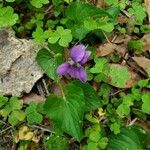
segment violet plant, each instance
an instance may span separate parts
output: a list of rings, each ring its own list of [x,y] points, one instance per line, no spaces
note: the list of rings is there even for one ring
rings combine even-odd
[[[65,62],[58,66],[57,70],[57,74],[60,76],[69,76],[73,78],[78,79],[82,82],[86,82],[87,80],[87,75],[84,67],[83,66],[87,61],[91,54],[91,52],[86,50],[86,47],[82,44],[78,44],[80,45],[76,45],[71,48],[70,55],[70,61]]]

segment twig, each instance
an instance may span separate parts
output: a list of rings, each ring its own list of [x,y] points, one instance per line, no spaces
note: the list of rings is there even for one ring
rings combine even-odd
[[[43,126],[32,125],[28,125],[29,127],[39,129],[43,131],[43,132],[56,133],[47,128]]]
[[[49,9],[50,11],[53,7],[53,5],[50,5],[46,10],[44,14],[45,15],[49,13]]]
[[[39,94],[43,97],[45,97],[45,94],[43,90],[42,89],[41,85],[37,83],[37,87]]]
[[[46,83],[44,79],[42,79],[43,84],[45,89],[46,95],[49,95],[50,94],[47,87]]]
[[[116,39],[118,36],[119,35],[115,35],[111,41],[112,44]]]
[[[9,127],[1,131],[0,134],[2,134],[8,130],[14,127],[10,126]]]
[[[108,43],[111,43],[104,31],[101,32],[104,34],[104,35]]]
[[[119,93],[126,90],[127,89],[120,89],[122,90],[118,90],[117,92],[110,94],[110,96],[114,96]]]
[[[132,15],[129,14],[126,10],[122,10],[122,11],[129,19]]]
[[[132,126],[137,120],[137,118],[136,118],[132,120],[127,126]]]
[[[4,124],[5,125],[7,124],[3,121],[1,120],[0,119],[0,123]]]

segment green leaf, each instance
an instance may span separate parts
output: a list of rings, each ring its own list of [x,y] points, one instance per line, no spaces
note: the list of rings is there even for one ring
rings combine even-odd
[[[92,114],[86,114],[85,117],[88,121],[92,123],[97,124],[99,123],[99,120],[91,115]]]
[[[10,105],[9,104],[7,105],[2,109],[1,108],[0,113],[3,117],[7,117],[10,113],[12,111]]]
[[[142,128],[136,127],[132,126],[134,127],[128,128],[126,128],[122,129],[120,134],[114,135],[112,134],[109,139],[109,143],[107,149],[108,150],[137,150],[135,149],[139,150],[144,149],[144,145],[146,141],[146,139],[148,135]]]
[[[60,38],[60,36],[57,32],[53,32],[52,34],[51,32],[50,38],[49,36],[48,42],[52,44],[56,43]]]
[[[106,11],[110,16],[110,21],[114,24],[118,24],[117,21],[117,16],[119,16],[120,10],[120,7],[124,7],[125,6],[121,6],[121,4],[119,8],[119,6],[113,6],[106,10],[108,11]],[[123,1],[124,1],[125,0],[123,0]]]
[[[24,120],[26,116],[25,117],[25,113],[21,110],[17,110],[13,111],[9,116],[8,121],[12,126],[13,124],[13,126],[18,124],[20,122]]]
[[[84,84],[79,81],[74,81],[73,83],[77,86],[81,88],[82,88],[82,89],[84,93],[85,101],[86,109],[85,107],[86,111],[88,111],[94,110],[100,107],[100,100],[96,92],[90,84],[86,83],[84,83]]]
[[[64,0],[65,2],[69,4],[70,3],[74,0]]]
[[[136,18],[136,24],[141,25],[142,24],[145,17],[146,17],[146,13],[145,6],[142,4],[138,2],[133,2],[132,4],[132,8],[129,8],[128,11],[130,14],[135,16]]]
[[[94,74],[97,73],[103,73],[107,74],[109,72],[109,68],[108,63],[106,58],[98,58],[94,60],[96,64],[95,65],[94,67],[90,69],[90,72]]]
[[[5,7],[0,8],[0,28],[3,27],[9,27],[13,25],[17,22],[18,18],[18,15],[15,13],[14,12],[13,8],[9,6]]]
[[[84,21],[89,19],[90,18],[100,18],[105,16],[109,17],[107,16],[111,17],[107,12],[102,9],[98,8],[95,6],[88,3],[76,2],[72,3],[67,9],[66,8],[65,15],[68,21],[66,23],[67,28],[72,30],[72,35],[77,39],[81,40],[92,30],[86,29],[84,25]]]
[[[15,110],[20,110],[21,109],[23,105],[23,101],[19,99],[16,97],[11,97],[9,101],[9,105],[10,105],[12,111]]]
[[[72,41],[72,37],[71,30],[67,29],[64,29],[64,28],[60,26],[61,27],[57,27],[56,31],[54,31],[54,32],[50,34],[48,41],[49,43],[53,44],[57,42],[58,40],[59,45],[65,47],[67,47],[70,42]]]
[[[68,142],[66,138],[60,136],[54,135],[53,135],[49,137],[48,141],[46,141],[46,149],[49,150],[68,150]]]
[[[73,3],[66,9],[65,14],[66,15],[68,19],[73,20],[76,22],[82,23],[80,22],[82,22],[87,18],[94,16],[103,17],[103,16],[107,16],[109,14],[103,10],[104,9],[98,8],[96,6],[86,3],[79,2],[75,2]]]
[[[57,6],[58,5],[63,1],[59,0],[52,0],[52,3]]]
[[[142,33],[149,33],[150,31],[150,25],[141,25],[140,29]]]
[[[11,97],[9,101],[6,106],[2,109],[0,111],[1,115],[4,116],[8,116],[10,113],[11,112],[15,110],[20,110],[21,109],[23,105],[23,101],[18,99],[17,97]]]
[[[116,111],[119,116],[123,117],[129,115],[130,111],[130,106],[132,106],[133,105],[134,97],[135,99],[134,95],[130,94],[125,95],[122,99],[124,100],[122,102],[118,107]]]
[[[127,67],[123,66],[118,66],[118,67],[114,65],[112,65],[111,64],[110,69],[109,75],[111,79],[111,84],[117,87],[121,88],[125,87],[127,81],[131,78],[129,73]]]
[[[8,101],[8,98],[0,95],[0,108],[5,105]]]
[[[130,106],[126,104],[122,104],[118,106],[120,107],[117,108],[117,114],[118,114],[122,117],[127,116],[130,112]]]
[[[14,2],[16,0],[6,0],[6,2]]]
[[[112,132],[113,130],[114,134],[116,134],[120,133],[120,123],[119,125],[116,121],[115,123],[111,124],[110,128]]]
[[[88,29],[84,27],[84,24],[78,24],[80,25],[75,25],[70,27],[70,28],[72,32],[73,37],[77,39],[82,40],[84,37],[85,39],[85,36],[89,33],[90,29],[89,31]]]
[[[84,22],[85,29],[86,28],[91,31],[92,30],[100,29],[106,32],[112,32],[112,31],[114,28],[113,24],[108,22],[109,21],[105,20],[101,21],[101,19],[96,20],[90,19],[86,20]]]
[[[141,88],[146,87],[148,85],[149,81],[149,79],[146,79],[138,81],[138,86]]]
[[[37,8],[41,8],[44,4],[48,4],[49,2],[49,0],[31,0],[31,4],[35,7]]]
[[[87,146],[87,150],[99,150],[97,146],[97,143],[93,142],[89,142]]]
[[[62,97],[64,98],[60,98],[54,95],[50,95],[47,99],[44,106],[45,111],[50,119],[56,124],[58,125],[61,130],[71,135],[79,141],[81,138],[83,133],[82,132],[83,117],[85,109],[84,95],[82,90],[81,88],[74,85],[75,84],[69,83],[65,88],[65,96]]]
[[[42,122],[43,118],[43,117],[39,112],[38,114],[37,107],[37,103],[33,102],[31,102],[28,107],[27,107],[25,111],[27,118],[28,123],[31,124],[40,124]]]
[[[89,140],[93,142],[98,142],[100,138],[101,137],[100,132],[99,132],[95,130],[96,131],[93,130],[89,135]]]
[[[55,53],[61,53],[63,56],[64,52],[64,48],[57,43],[53,44],[50,44],[49,42],[48,47],[49,49]]]
[[[51,79],[56,80],[58,79],[58,77],[56,73],[56,69],[61,62],[60,61],[62,60],[61,56],[62,58],[61,54],[58,54],[54,56],[46,49],[43,49],[39,50],[39,51],[36,58],[37,62],[39,65],[43,70]]]
[[[148,114],[150,114],[150,91],[149,93],[145,93],[142,97],[142,103],[143,101],[142,107],[142,111]]]
[[[103,97],[105,99],[109,98],[110,93],[110,89],[111,90],[109,85],[105,83],[104,83],[102,84],[101,85],[99,95]]]
[[[44,43],[46,39],[48,39],[50,33],[48,32],[50,31],[42,31],[44,30],[40,27],[37,27],[36,29],[32,34],[33,37],[36,42],[42,44]]]
[[[109,5],[118,5],[118,0],[105,0],[105,2]]]
[[[142,51],[144,46],[144,42],[141,40],[130,40],[127,45],[129,50],[133,50],[136,54],[140,54]]]
[[[108,143],[108,138],[106,137],[104,137],[100,139],[98,143],[101,150],[102,149],[106,149],[106,147]]]

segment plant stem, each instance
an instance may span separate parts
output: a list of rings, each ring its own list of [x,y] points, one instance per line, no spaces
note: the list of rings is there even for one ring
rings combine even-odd
[[[58,83],[62,94],[64,100],[66,101],[66,99],[64,91],[62,86],[60,82]]]

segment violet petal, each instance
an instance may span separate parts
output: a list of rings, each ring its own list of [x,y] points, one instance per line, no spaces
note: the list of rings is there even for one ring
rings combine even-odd
[[[69,75],[73,78],[77,78],[78,76],[78,67],[75,66],[71,66],[68,72]]]
[[[86,82],[87,80],[87,75],[85,69],[82,67],[80,67],[78,71],[79,71],[78,74],[79,72],[78,79],[82,82]]]
[[[73,46],[71,49],[70,56],[74,62],[80,62],[83,58],[85,54],[86,47],[82,44],[78,44],[80,45]]]
[[[68,74],[73,78],[78,79],[82,82],[86,82],[87,81],[87,77],[85,69],[82,67],[71,66],[69,69]]]
[[[90,51],[86,51],[84,57],[83,58],[79,63],[83,65],[84,64],[86,63],[91,54],[91,52]]]
[[[70,67],[71,65],[68,63],[66,62],[58,66],[57,70],[56,71],[58,75],[67,75]]]

